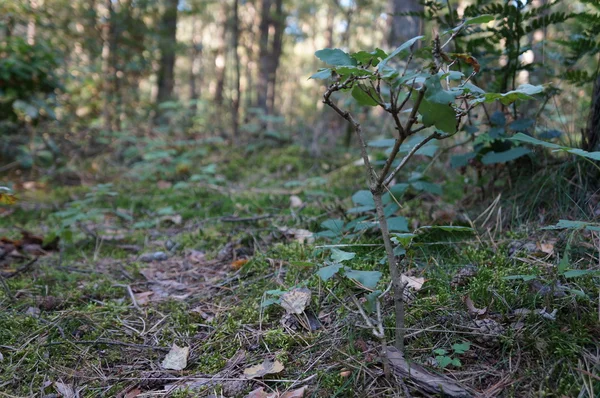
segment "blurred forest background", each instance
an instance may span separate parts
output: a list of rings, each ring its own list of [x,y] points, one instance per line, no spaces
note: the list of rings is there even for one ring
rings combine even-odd
[[[598,84],[597,5],[592,1],[496,1],[490,0],[441,2],[410,0],[254,0],[105,0],[81,1],[41,0],[1,0],[0,5],[0,152],[4,171],[32,171],[43,174],[64,173],[73,161],[103,152],[129,163],[139,158],[143,140],[197,140],[216,139],[251,146],[298,144],[315,154],[351,144],[353,140],[342,119],[324,109],[320,100],[324,85],[308,78],[320,65],[313,52],[324,47],[351,50],[380,47],[388,50],[421,33],[431,38],[434,31],[443,31],[466,17],[489,13],[505,20],[462,32],[456,41],[454,52],[468,52],[479,60],[483,71],[473,80],[484,88],[507,91],[523,83],[547,85],[543,107],[519,109],[512,119],[535,120],[535,129],[569,144],[593,150],[598,144]],[[377,112],[362,111],[362,118],[380,119]]]

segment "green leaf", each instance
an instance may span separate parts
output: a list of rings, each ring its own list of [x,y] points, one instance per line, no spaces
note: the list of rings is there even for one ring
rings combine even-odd
[[[405,233],[401,234],[396,234],[392,237],[392,241],[400,245],[405,248],[406,248],[410,245],[412,241],[416,236],[415,234],[411,233]]]
[[[341,263],[341,262],[353,259],[356,255],[356,253],[350,252],[346,252],[336,248],[332,248],[331,251],[331,258],[333,261]]]
[[[470,152],[465,154],[452,156],[451,161],[451,167],[455,169],[457,168],[464,167],[468,165],[470,160],[474,159],[477,155],[475,152]]]
[[[426,89],[425,96],[418,110],[422,117],[422,121],[425,126],[434,126],[444,132],[451,134],[456,132],[458,127],[456,117],[456,113],[451,105],[455,102],[455,99],[458,92],[452,92],[444,90],[441,85],[439,80],[439,76],[435,75],[427,78],[425,82]]]
[[[435,349],[433,352],[438,355],[446,355],[448,353],[447,350],[440,348],[439,349]]]
[[[515,90],[503,94],[499,93],[487,93],[482,96],[471,101],[472,104],[481,103],[489,103],[494,102],[498,100],[504,105],[508,105],[518,100],[529,100],[536,99],[531,95],[537,94],[543,92],[543,86],[534,86],[529,84],[525,84],[520,86]]]
[[[366,298],[365,309],[370,313],[371,313],[375,312],[376,308],[376,303],[378,299],[382,292],[381,290],[375,290],[367,295]]]
[[[566,278],[573,278],[590,275],[600,275],[600,270],[569,270],[565,272],[564,271],[563,276]]]
[[[451,362],[452,365],[456,367],[458,367],[462,366],[460,359],[456,358],[453,358]]]
[[[468,342],[464,342],[462,343],[457,343],[452,345],[452,348],[456,354],[463,354],[470,349],[470,343]]]
[[[491,21],[495,20],[495,16],[491,15],[481,15],[476,17],[469,19],[465,21],[464,25],[468,25],[479,24],[488,23]]]
[[[511,276],[506,276],[501,279],[508,280],[518,280],[529,281],[537,278],[537,275],[509,275]]]
[[[451,364],[452,360],[453,359],[447,356],[436,356],[435,358],[437,363],[440,368],[445,368],[449,365]]]
[[[360,64],[366,65],[377,66],[380,61],[388,56],[386,52],[378,48],[372,52],[362,51],[351,54],[352,58],[356,59]]]
[[[314,74],[309,77],[309,79],[313,79],[324,80],[328,79],[332,77],[332,70],[328,68],[324,68],[326,69],[320,69]]]
[[[370,147],[387,148],[393,147],[395,143],[395,139],[381,139],[377,140],[373,140],[367,143]]]
[[[378,65],[378,71],[381,71],[391,59],[392,59],[403,52],[409,49],[413,46],[416,41],[421,39],[425,36],[418,36],[409,40],[401,45],[397,48],[388,56],[381,61]]]
[[[377,98],[377,94],[374,89],[360,84],[355,84],[352,90],[352,96],[360,105],[371,106],[377,106],[378,102],[371,97]],[[371,95],[370,97],[369,92]]]
[[[566,247],[563,255],[558,265],[558,272],[562,274],[563,273],[565,272],[570,263],[570,261],[571,239],[568,239]],[[571,238],[573,235],[573,233],[571,233]]]
[[[367,190],[360,190],[353,194],[352,199],[353,202],[364,206],[375,206],[375,203],[371,192]]]
[[[339,235],[341,235],[343,231],[344,223],[342,220],[338,219],[329,219],[322,223],[321,222],[321,227],[331,231]]]
[[[442,195],[442,189],[439,185],[431,183],[424,181],[417,181],[410,184],[415,189],[419,191],[422,191],[431,193],[437,195]]]
[[[374,290],[381,277],[381,272],[377,271],[369,271],[349,270],[345,270],[345,276],[356,281],[361,285],[370,290]]]
[[[506,151],[500,152],[489,152],[484,155],[481,160],[483,164],[487,165],[501,163],[506,163],[510,161],[514,160],[527,154],[531,152],[528,148],[522,147],[515,147]]]
[[[473,228],[464,226],[454,226],[443,225],[439,226],[424,226],[419,228],[418,230],[438,230],[446,232],[464,232],[473,233],[475,232]]]
[[[315,273],[325,282],[335,275],[335,274],[339,272],[339,270],[343,268],[343,264],[335,263],[324,267],[322,267]]]
[[[387,219],[387,223],[389,231],[393,231],[406,232],[409,230],[408,227],[408,222],[406,218],[404,217],[399,216],[397,217],[392,217]]]
[[[365,206],[359,206],[352,208],[348,209],[347,212],[348,213],[352,214],[357,213],[362,213],[371,211],[375,209],[375,206],[367,205],[363,205]]]
[[[518,119],[510,123],[508,127],[513,131],[525,131],[527,130],[535,124],[535,120],[534,120],[530,118],[521,118],[523,119]]]
[[[315,52],[315,56],[324,62],[330,65],[337,66],[356,66],[357,64],[356,60],[354,59],[348,54],[342,50],[338,49],[334,49],[326,48]]]
[[[544,227],[541,229],[552,229],[550,230],[559,229],[578,229],[597,230],[598,224],[591,223],[582,221],[564,220],[560,220],[556,225]]]
[[[588,158],[593,160],[600,161],[600,151],[596,152],[588,152],[580,149],[563,146],[539,140],[521,133],[519,133],[509,139],[516,141],[525,142],[532,144],[543,146],[552,149],[565,152],[584,157]]]

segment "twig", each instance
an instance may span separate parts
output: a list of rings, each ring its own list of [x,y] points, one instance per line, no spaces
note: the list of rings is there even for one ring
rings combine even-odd
[[[432,134],[416,145],[415,145],[396,167],[385,179],[382,183],[386,186],[390,184],[399,171],[403,168],[413,155],[422,147],[426,144],[433,139],[440,139],[444,136],[437,131]]]
[[[26,264],[20,267],[16,270],[12,272],[0,272],[0,277],[7,279],[11,278],[20,274],[24,272],[30,268],[38,259],[38,257],[36,257]]]
[[[63,341],[51,342],[44,345],[49,346],[69,344],[93,345],[100,344],[120,346],[143,349],[150,349],[158,351],[169,352],[171,348],[157,346],[153,346],[144,344],[140,344],[128,343],[117,341],[101,339],[96,340],[75,340]]]
[[[221,218],[221,221],[226,222],[251,222],[274,217],[275,216],[271,214],[267,214],[265,215],[249,217],[244,217],[226,216]]]

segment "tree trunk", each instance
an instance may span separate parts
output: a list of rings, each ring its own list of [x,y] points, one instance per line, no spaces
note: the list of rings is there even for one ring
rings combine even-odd
[[[114,23],[114,12],[112,0],[105,0],[104,4],[102,25],[102,39],[103,43],[101,56],[102,60],[102,73],[104,77],[103,91],[104,97],[102,115],[103,113],[103,126],[105,130],[112,131],[115,111],[114,110],[114,85],[115,71],[111,61],[113,60],[115,30]]]
[[[594,81],[590,111],[587,122],[587,126],[584,132],[583,143],[583,149],[587,151],[595,151],[599,150],[600,138],[600,72]]]
[[[420,18],[416,16],[400,16],[399,13],[406,12],[420,12],[424,11],[424,6],[417,0],[390,0],[390,7],[392,15],[389,19],[388,47],[394,48],[400,45],[404,42],[422,33],[423,26]]]
[[[165,0],[165,9],[161,21],[159,45],[161,55],[158,74],[158,85],[157,104],[173,99],[174,77],[175,51],[176,45],[177,17],[177,9],[179,0]]]
[[[201,83],[198,81],[200,74],[202,59],[202,33],[197,31],[197,21],[195,15],[192,20],[192,39],[190,55],[189,89],[190,101],[190,109],[193,117],[197,110],[198,106],[197,101],[200,97],[201,91]]]
[[[271,53],[270,55],[269,42],[269,28],[271,23],[270,10],[272,4],[272,0],[262,0],[261,5],[261,19],[259,27],[259,66],[257,88],[257,100],[256,107],[262,109],[266,115],[268,112],[267,101],[269,77],[269,64]]]
[[[232,102],[232,120],[233,138],[239,138],[239,110],[241,93],[240,92],[240,82],[241,78],[240,65],[240,59],[238,51],[239,43],[239,0],[233,0],[233,18],[231,28],[232,26],[232,47],[234,59],[234,90]]]
[[[276,79],[283,48],[283,35],[285,27],[285,16],[283,12],[283,0],[276,0],[275,9],[275,14],[273,20],[274,31],[272,48],[271,50],[269,74],[268,78],[269,82],[268,96],[268,108],[269,114],[273,112],[275,106],[276,88]]]
[[[29,0],[29,7],[30,5],[32,15],[30,15],[27,27],[27,42],[30,46],[35,44],[36,30],[36,25],[35,16],[36,10],[38,5],[37,0]]]
[[[216,75],[216,87],[214,101],[217,107],[218,108],[222,107],[224,96],[224,90],[226,71],[226,61],[225,59],[227,47],[227,24],[228,20],[227,16],[228,14],[227,3],[223,1],[223,7],[221,11],[222,19],[220,22],[220,40],[215,59]],[[217,110],[219,116],[223,113],[218,109],[217,108]]]

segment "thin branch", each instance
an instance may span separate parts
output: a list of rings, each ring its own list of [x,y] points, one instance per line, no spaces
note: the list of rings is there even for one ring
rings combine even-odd
[[[348,111],[345,111],[340,108],[331,100],[331,96],[334,92],[352,85],[348,81],[343,84],[334,84],[330,86],[323,96],[323,102],[330,107],[353,126],[360,143],[360,150],[365,166],[368,170],[369,178],[369,184],[372,185],[377,181],[378,177],[369,159],[367,149],[367,145],[364,139],[361,125],[352,116]]]
[[[424,97],[426,89],[424,86],[423,88],[419,90],[419,95],[416,100],[413,106],[413,108],[408,120],[406,127],[404,127],[404,130],[407,136],[411,135],[415,132],[411,132],[411,129],[413,125],[417,120],[416,115],[422,101]]]
[[[387,186],[393,179],[396,175],[406,164],[411,157],[422,147],[426,144],[433,139],[440,139],[445,136],[436,131],[432,134],[416,145],[412,148],[409,152],[401,161],[391,173],[387,176],[383,182],[383,185]]]

